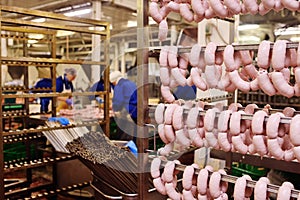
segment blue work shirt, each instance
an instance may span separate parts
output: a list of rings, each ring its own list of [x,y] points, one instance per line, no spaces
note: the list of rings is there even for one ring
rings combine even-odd
[[[114,93],[112,101],[112,107],[114,111],[121,111],[124,107],[130,115],[133,120],[137,120],[137,88],[135,83],[127,79],[121,78],[118,83],[114,86]]]
[[[44,78],[40,80],[35,84],[34,88],[36,89],[45,88],[52,88],[52,79],[48,78]],[[40,111],[43,112],[48,112],[48,108],[51,98],[47,97],[40,97],[40,103],[41,107]],[[38,91],[36,92],[44,93],[48,92],[52,92],[52,90],[46,90],[44,91]]]
[[[71,90],[72,93],[74,90],[74,88],[72,82],[68,81],[65,76],[65,74],[63,79],[62,76],[59,76],[56,80],[56,92],[60,92],[59,93],[63,92],[64,89],[69,90]]]
[[[188,85],[184,86],[178,86],[174,92],[173,93],[174,96],[177,101],[177,99],[190,100],[195,100],[196,98],[196,87],[195,85],[191,86],[187,86]]]
[[[99,81],[94,84],[93,85],[89,90],[91,92],[100,92],[105,90],[104,85],[104,80],[101,78]],[[99,96],[100,95],[96,95],[92,96],[89,96],[89,99],[92,100]],[[113,86],[110,82],[110,88],[113,88]],[[109,90],[110,92],[110,89]]]

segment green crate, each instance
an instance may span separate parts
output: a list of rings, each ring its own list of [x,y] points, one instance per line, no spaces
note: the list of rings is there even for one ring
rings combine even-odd
[[[234,163],[232,166],[232,175],[240,177],[244,175],[250,175],[253,180],[257,180],[261,177],[266,176],[269,170],[265,168],[253,166],[248,164],[240,163]]]
[[[26,158],[26,145],[22,143],[16,143],[12,144],[5,144],[4,147],[4,160],[5,162],[19,159],[23,159]],[[30,153],[33,159],[35,159],[36,158],[35,153],[35,149],[34,145],[30,145]]]

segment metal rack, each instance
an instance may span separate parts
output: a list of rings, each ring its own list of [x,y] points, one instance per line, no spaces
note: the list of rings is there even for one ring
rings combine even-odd
[[[56,117],[56,99],[60,96],[80,96],[103,95],[105,100],[104,107],[104,118],[100,120],[88,121],[83,123],[66,126],[47,127],[41,126],[38,128],[30,128],[26,127],[21,130],[9,131],[5,132],[3,123],[0,123],[0,151],[3,152],[3,143],[25,142],[29,144],[35,139],[42,139],[41,131],[45,131],[63,129],[78,126],[84,126],[103,125],[105,129],[105,133],[109,135],[109,82],[108,78],[109,72],[108,41],[110,37],[109,23],[103,21],[73,17],[67,17],[61,14],[56,14],[43,11],[34,10],[5,6],[0,6],[0,13],[1,17],[0,22],[1,38],[16,40],[20,41],[22,55],[18,56],[6,56],[0,55],[1,69],[3,65],[19,67],[22,68],[24,75],[24,86],[0,87],[0,91],[1,101],[7,98],[20,98],[24,99],[25,108],[20,112],[7,112],[0,115],[0,119],[21,118],[27,125],[31,120],[31,116],[41,114],[39,113],[29,113],[29,103],[28,98],[35,97],[52,97],[52,108],[51,115]],[[105,87],[105,92],[92,92],[61,94],[54,92],[56,89],[56,84],[55,80],[56,74],[56,68],[58,64],[101,65],[106,67],[104,75]],[[57,30],[71,31],[83,34],[94,35],[98,35],[104,42],[104,55],[100,61],[86,60],[82,60],[62,59],[56,58],[57,45],[56,34]],[[9,163],[4,163],[4,156],[2,152],[0,155],[0,199],[12,198],[21,194],[31,195],[30,188],[25,188],[7,193],[4,187],[4,173],[22,169],[26,169],[28,177],[30,182],[31,168],[47,165],[53,165],[53,183],[43,186],[46,188],[50,186],[53,190],[44,193],[35,197],[27,197],[30,199],[36,199],[44,197],[53,196],[60,192],[90,185],[86,183],[72,186],[67,188],[55,189],[56,177],[55,169],[56,163],[75,158],[71,156],[67,156],[57,157],[54,152],[52,158],[44,158],[40,160],[19,160]],[[53,91],[49,93],[39,93],[31,94],[32,90],[28,88],[28,68],[33,66],[36,67],[49,68],[52,80],[53,87],[49,88],[34,90],[34,92]],[[28,35],[33,33],[47,36],[37,41],[47,43],[49,48],[50,58],[43,58],[29,57],[27,43],[29,39]],[[40,17],[48,19],[43,23],[32,22],[31,19]],[[22,94],[5,94],[5,92],[15,92],[18,91]],[[36,191],[44,188],[40,187],[31,190]],[[2,102],[0,108],[0,113],[3,113]],[[0,83],[3,77],[0,72]]]

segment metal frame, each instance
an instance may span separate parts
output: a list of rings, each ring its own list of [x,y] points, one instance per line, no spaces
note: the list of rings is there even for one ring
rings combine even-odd
[[[12,65],[18,65],[24,68],[25,76],[29,66],[37,66],[51,68],[52,85],[53,83],[52,91],[56,91],[56,84],[55,80],[56,74],[56,68],[57,64],[77,64],[100,65],[106,65],[105,80],[105,92],[92,92],[67,94],[72,96],[84,96],[96,94],[103,94],[105,99],[104,115],[104,119],[96,122],[86,122],[82,124],[78,124],[78,126],[83,126],[99,124],[105,125],[106,134],[109,135],[109,82],[108,78],[109,74],[109,64],[108,47],[110,35],[109,24],[108,22],[96,20],[79,18],[77,17],[67,17],[61,14],[49,13],[49,12],[6,6],[0,6],[0,30],[4,30],[10,32],[16,32],[24,34],[17,37],[3,34],[1,36],[5,38],[14,38],[23,41],[23,57],[3,57],[0,50],[0,60],[1,64]],[[65,60],[56,58],[56,30],[64,30],[82,33],[100,35],[101,39],[105,40],[104,51],[105,55],[104,61],[99,62],[78,60]],[[27,49],[25,33],[38,33],[51,36],[47,40],[51,44],[50,48],[51,58],[35,58],[27,57]],[[3,95],[3,91],[6,91],[7,88],[0,86],[0,90],[1,100],[8,98],[24,98],[26,99],[30,97],[53,97],[52,110],[52,116],[56,116],[56,97],[61,96],[65,96],[66,94],[49,93],[31,95],[26,93],[21,95],[11,96]],[[36,133],[47,130],[52,130],[71,127],[56,127],[52,128],[46,127],[42,127],[39,129],[31,129],[19,131],[15,131],[3,132],[3,124],[0,122],[0,151],[3,152],[4,135],[8,137],[14,135]],[[0,153],[0,199],[5,199],[4,182],[4,154]],[[38,23],[27,20],[23,17],[27,15],[27,19],[34,17],[43,17],[51,20],[51,22],[43,23]],[[45,163],[52,164],[55,169],[55,162],[44,161]],[[29,164],[21,167],[25,169],[30,168]],[[95,28],[92,30],[88,27],[98,27],[102,29]],[[62,23],[53,23],[53,20],[58,21]],[[2,113],[2,104],[0,106],[0,113]],[[24,82],[28,81],[27,76],[26,75]],[[2,114],[0,116],[0,120],[4,119]],[[28,119],[30,115],[23,116]],[[0,72],[0,83],[2,79]],[[28,86],[25,85],[24,92]],[[13,90],[19,88],[10,88]],[[53,174],[55,177],[55,172]]]

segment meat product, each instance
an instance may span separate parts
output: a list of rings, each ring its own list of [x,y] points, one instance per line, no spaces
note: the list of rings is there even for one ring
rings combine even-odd
[[[289,132],[291,143],[296,146],[299,146],[300,144],[299,129],[300,131],[300,115],[295,115],[292,119],[290,125],[290,132]]]
[[[294,96],[294,88],[287,83],[282,73],[280,72],[275,72],[275,71],[271,73],[272,77],[272,81],[275,88],[280,94],[289,98],[292,98],[290,97]]]
[[[276,94],[276,91],[270,79],[267,71],[265,70],[260,70],[257,78],[258,80],[259,87],[264,91],[267,95],[272,96]]]
[[[205,91],[207,88],[206,82],[205,82],[201,76],[201,70],[197,68],[193,67],[192,69],[191,67],[191,77],[193,82],[198,89]]]
[[[270,53],[270,41],[262,41],[259,46],[258,48],[257,59],[257,64],[260,68],[264,69],[268,69],[270,65],[270,61],[269,57]]]
[[[193,44],[191,51],[189,59],[191,66],[196,67],[198,67],[200,62],[201,46],[202,45],[196,44],[194,46]],[[191,2],[196,1],[194,0]]]
[[[265,141],[265,136],[261,135],[254,135],[253,138],[253,144],[257,153],[261,156],[267,155],[268,151],[267,152],[267,147]]]
[[[259,4],[259,13],[262,17],[263,16],[268,13],[271,9],[269,9],[265,7],[264,6],[262,2]],[[267,1],[269,0],[265,0]]]
[[[232,136],[231,141],[232,139],[232,144],[235,150],[242,154],[246,154],[248,151],[248,146],[244,144],[243,140],[240,135],[236,135],[238,136]]]
[[[177,46],[170,46],[168,50],[168,63],[171,68],[177,68],[178,66],[177,54],[178,50]]]
[[[202,4],[202,0],[191,0],[192,11],[193,10],[195,14],[195,15],[199,16],[203,16],[205,12],[204,8]]]
[[[151,167],[149,168],[152,170],[150,170],[152,178],[155,178],[153,179],[160,177],[160,166],[161,162],[160,158],[157,157],[153,159],[151,163]]]
[[[183,200],[196,200],[196,199],[193,195],[192,191],[190,190],[185,190],[185,188],[182,192]]]
[[[224,62],[226,69],[226,71],[233,71],[238,69],[240,67],[236,65],[234,57],[234,47],[231,45],[227,45],[224,50]]]
[[[181,194],[176,191],[174,187],[174,184],[172,183],[165,183],[165,187],[167,195],[172,199],[177,200],[181,200]]]
[[[258,72],[253,64],[249,64],[244,67],[244,68],[247,74],[248,75],[249,75],[251,79],[255,79],[258,75]]]
[[[159,177],[154,179],[153,180],[153,184],[154,186],[160,194],[165,195],[167,195],[166,189],[164,184],[161,178]]]
[[[209,199],[206,194],[204,195],[198,194],[198,200],[208,200]]]
[[[167,143],[171,143],[174,142],[176,138],[175,139],[175,135],[172,125],[166,124],[165,123],[164,129],[164,133],[166,138],[169,142]]]
[[[243,4],[244,4],[247,11],[253,15],[257,14],[258,10],[258,7],[257,0],[243,0]]]
[[[289,65],[284,66],[286,67],[290,67],[288,66],[292,67],[297,67],[297,53],[296,49],[287,49],[287,50],[286,54],[287,52],[286,58],[289,58],[290,62]]]
[[[176,79],[175,80],[179,85],[184,86],[187,84],[187,81],[184,75],[181,74],[179,68],[172,68],[171,71],[172,76]]]
[[[258,107],[256,104],[248,104],[245,108],[244,110],[245,114],[249,114],[252,115]],[[252,121],[250,120],[244,120],[247,128],[250,128],[251,126]]]
[[[295,157],[293,149],[288,149],[290,150],[285,150],[284,153],[284,158],[283,159],[288,162],[292,161]]]
[[[268,197],[267,188],[267,184],[271,183],[270,182],[269,179],[265,177],[261,177],[257,182],[255,185],[254,192],[254,199],[257,200],[266,200]]]
[[[224,6],[220,0],[210,0],[209,3],[210,3],[210,7],[211,7],[218,17],[223,18],[227,17],[228,13],[227,9]]]
[[[213,172],[210,177],[209,184],[209,190],[211,195],[214,199],[219,197],[221,194],[220,181],[221,183],[221,174],[217,171],[215,172]]]
[[[180,12],[180,8],[179,4],[172,1],[171,1],[169,2],[168,2],[167,6],[166,4],[167,9],[173,12],[179,13]]]
[[[287,182],[285,182],[279,187],[277,197],[278,200],[289,200],[291,195],[291,190],[295,187],[291,187],[290,184],[292,183],[288,184],[284,184]]]
[[[215,65],[215,55],[217,47],[215,43],[211,42],[209,43],[208,43],[205,50],[204,57],[206,65]]]
[[[262,2],[265,8],[269,9],[273,9],[275,6],[275,0],[262,0]]]
[[[283,114],[287,117],[293,117],[294,116],[294,112],[296,111],[294,108],[290,107],[285,107],[283,110]]]
[[[186,137],[183,131],[183,129],[181,129],[176,131],[175,132],[176,140],[178,144],[179,144],[183,147],[186,148],[184,147],[189,147],[191,142],[190,142],[189,138]]]
[[[250,83],[246,81],[242,80],[237,70],[233,70],[235,71],[229,72],[230,81],[234,84],[235,84],[236,87],[243,92],[247,93],[248,91],[249,93],[250,87]]]
[[[211,147],[215,149],[219,149],[218,141],[214,133],[212,132],[210,132],[206,131],[205,134],[205,138],[209,147]]]
[[[165,119],[164,123],[170,125],[172,124],[173,116],[174,112],[177,107],[177,105],[175,104],[168,104],[165,110],[164,115],[164,121]]]
[[[161,92],[162,96],[166,102],[167,102],[171,103],[175,101],[175,98],[172,94],[170,90],[170,87],[162,85],[161,86]]]
[[[187,190],[191,190],[192,186],[192,182],[194,173],[194,167],[190,166],[186,166],[186,167],[183,173],[183,177],[182,184],[183,188]]]
[[[283,68],[280,72],[282,73],[286,82],[289,82],[290,80],[290,73],[291,75],[289,68]]]
[[[156,108],[155,110],[154,117],[155,115],[155,120],[157,124],[161,124],[164,123],[164,115],[165,105],[163,103],[159,103]]]
[[[207,65],[205,70],[205,74],[206,80],[205,78],[208,88],[216,88],[216,85],[217,87],[219,81],[218,76],[218,71],[215,65]]]
[[[295,146],[294,148],[293,146],[293,151],[295,156],[299,163],[300,159],[300,146]]]
[[[182,3],[178,6],[180,6],[180,15],[188,22],[192,22],[194,18],[193,11],[192,13],[190,4],[184,3]]]
[[[160,41],[165,41],[167,37],[168,33],[168,25],[166,19],[164,19],[159,23],[159,27],[158,38]]]
[[[208,177],[209,173],[207,169],[206,168],[202,168],[204,169],[201,169],[197,177],[197,189],[199,193],[199,194],[204,195],[205,195],[208,189]]]
[[[178,66],[181,70],[182,69],[186,70],[188,67],[189,63],[189,59],[187,54],[181,54],[180,58],[179,56],[179,61]]]
[[[159,12],[162,17],[163,20],[166,19],[167,16],[171,11],[167,5],[166,3],[163,3],[162,7],[159,9]]]
[[[221,180],[220,185],[221,191],[222,193],[226,193],[228,188],[228,182],[224,181]],[[218,171],[221,175],[222,176],[223,175],[227,175],[226,171],[223,169],[219,169]]]
[[[245,177],[243,176],[241,177],[239,177],[236,181],[234,188],[234,192],[233,194],[234,200],[244,200],[245,198],[246,182],[247,184],[246,180],[247,181]]]
[[[266,126],[266,132],[269,139],[273,139],[277,138],[278,134],[279,126],[281,118],[279,113],[273,113],[273,115],[272,113],[268,119]]]
[[[222,111],[219,116],[218,119],[218,131],[221,132],[226,132],[228,129],[228,127],[230,116],[232,112],[231,110],[224,110],[226,111]]]
[[[241,113],[239,112],[233,112],[231,116],[229,124],[230,132],[233,136],[239,135],[241,132]]]
[[[296,63],[297,61],[297,66],[300,66],[300,53],[299,48],[300,50],[300,42],[297,49],[297,56]]]
[[[160,67],[160,78],[162,85],[167,86],[170,84],[170,73],[169,68],[165,67]]]
[[[241,10],[241,8],[240,1],[238,0],[224,0],[224,6],[225,4],[229,11],[232,12],[234,14],[240,14]]]
[[[172,151],[174,147],[174,143],[169,143],[167,144],[163,147],[159,149],[158,150],[158,154],[163,156],[167,155]]]
[[[159,6],[157,2],[152,2],[154,1],[150,2],[149,7],[149,13],[151,17],[152,17],[155,22],[160,23],[163,19],[159,12]]]
[[[199,109],[198,107],[194,107],[193,109],[192,107],[188,113],[186,123],[187,127],[191,129],[194,128],[196,128],[198,123],[198,119]]]
[[[167,67],[168,65],[168,56],[169,46],[163,46],[160,52],[159,61],[159,63],[161,67]]]
[[[214,11],[210,6],[209,8],[205,10],[205,14],[204,15],[206,19],[210,19],[216,17],[216,13]]]
[[[223,55],[223,51],[217,51],[215,54],[215,64],[218,65],[222,65],[224,60]]]
[[[282,3],[281,4],[281,0],[275,0],[275,6],[273,10],[276,12],[278,12],[284,9],[284,7]]]
[[[281,0],[281,2],[284,6],[286,8],[292,11],[298,11],[300,6],[300,2],[295,0]]]
[[[246,186],[245,193],[245,198],[250,198],[253,192],[253,188],[247,187]],[[252,178],[248,175],[243,175],[243,177],[245,177],[247,181],[252,181]]]
[[[284,152],[281,148],[278,142],[278,139],[276,138],[274,139],[268,139],[267,141],[267,145],[269,153],[273,156],[278,160],[282,160],[284,157]]]
[[[173,181],[173,177],[175,166],[175,162],[171,161],[168,161],[165,166],[164,170],[163,174],[164,172],[164,181],[169,183]]]
[[[169,142],[166,137],[165,134],[164,128],[164,124],[159,124],[158,127],[158,132],[159,136],[161,139],[165,144],[169,143]]]
[[[300,67],[298,67],[294,69],[294,71],[295,79],[296,83],[300,83]]]
[[[299,97],[300,95],[300,84],[299,83],[295,83],[294,87],[295,95],[295,96]]]
[[[239,51],[239,52],[241,59],[243,65],[245,66],[251,64],[252,64],[252,60],[253,60],[251,56],[250,51],[244,50],[243,51]]]
[[[286,50],[286,43],[288,43],[284,40],[277,40],[274,44],[272,54],[272,61],[271,59],[273,69],[278,71],[282,70],[285,66]]]
[[[193,146],[194,144],[195,146],[201,148],[199,147],[203,147],[204,143],[202,138],[197,128],[192,128],[194,129],[189,129],[188,131],[189,137],[192,142]]]
[[[206,131],[210,131],[210,132],[212,131],[214,127],[215,121],[216,112],[219,110],[215,108],[212,109],[208,109],[206,112],[204,119],[204,127]]]
[[[221,90],[225,90],[225,88],[226,88],[231,84],[228,72],[225,72],[224,76],[222,76],[220,81],[218,83],[217,88]],[[235,88],[235,86],[233,83],[232,86],[233,84]]]
[[[226,132],[219,132],[218,135],[218,143],[220,147],[223,151],[228,152],[231,150],[231,144],[228,139],[228,133]]]

